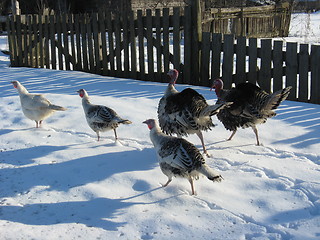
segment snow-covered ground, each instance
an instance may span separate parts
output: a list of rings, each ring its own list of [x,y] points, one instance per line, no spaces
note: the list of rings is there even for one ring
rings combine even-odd
[[[207,158],[207,164],[221,173],[224,179],[221,183],[214,183],[203,177],[195,182],[197,196],[190,196],[191,186],[186,179],[174,179],[168,187],[162,188],[160,183],[165,183],[167,179],[160,171],[149,136],[149,129],[141,122],[149,118],[156,118],[157,104],[167,84],[99,76],[80,72],[22,68],[10,68],[8,58],[0,54],[0,239],[192,239],[320,239],[320,106],[309,104],[286,101],[279,107],[277,116],[258,127],[263,146],[256,146],[252,129],[239,130],[232,141],[224,141],[231,135],[214,116],[214,122],[218,124],[213,130],[204,134],[211,158]],[[76,92],[80,87],[87,90],[93,103],[103,104],[113,108],[123,117],[130,119],[134,124],[118,127],[119,142],[114,141],[113,132],[102,133],[102,141],[97,142],[95,133],[87,126],[79,97]],[[42,128],[36,129],[34,122],[25,118],[21,110],[18,94],[11,84],[11,80],[18,80],[25,85],[30,92],[42,93],[54,103],[68,108],[67,112],[57,112],[45,121]],[[217,96],[206,88],[192,86],[211,103],[215,102]],[[187,138],[201,149],[201,144],[195,135]],[[177,85],[178,90],[184,89],[187,85]],[[7,48],[6,42],[2,41],[1,49]]]

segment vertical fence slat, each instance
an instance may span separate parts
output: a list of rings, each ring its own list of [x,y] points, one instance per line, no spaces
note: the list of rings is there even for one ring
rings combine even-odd
[[[49,38],[50,40],[49,33],[49,17],[47,14],[44,18],[44,63],[46,68],[49,69],[50,69],[50,63],[49,46]]]
[[[249,54],[249,66],[248,81],[254,84],[256,84],[257,80],[258,80],[257,57],[257,39],[255,38],[250,38],[249,41],[248,56]]]
[[[101,55],[101,50],[100,45],[101,47],[101,41],[100,39],[101,35],[99,31],[98,23],[97,18],[98,17],[97,13],[93,13],[95,14],[92,14],[92,25],[93,39],[94,49],[95,67],[95,73],[100,74],[102,74],[101,61],[102,60]]]
[[[39,43],[38,28],[37,19],[36,15],[33,15],[32,18],[32,26],[33,38],[32,36],[33,41],[32,48],[33,48],[34,56],[34,62],[33,67],[38,68],[39,66]]]
[[[59,15],[57,16],[56,17],[56,26],[57,42],[58,58],[58,62],[59,70],[63,70],[63,64],[64,66],[63,59],[63,54],[62,37],[61,16]]]
[[[105,19],[104,14],[100,11],[98,14],[99,30],[101,34],[101,43],[102,61],[102,73],[103,75],[107,75],[108,74],[107,53],[107,45],[106,30]]]
[[[51,63],[51,67],[52,69],[56,69],[57,68],[56,55],[55,38],[56,28],[55,21],[55,17],[54,15],[50,15],[49,19],[50,23],[50,49]]]
[[[128,12],[125,12],[125,14],[122,14],[123,30],[123,42],[124,60],[123,58],[124,64],[124,77],[128,77],[130,76],[129,71],[129,59],[130,61],[129,54],[129,41],[130,43],[129,35],[128,18]]]
[[[208,32],[203,32],[202,37],[201,52],[202,52],[201,56],[200,79],[200,84],[203,86],[208,86],[210,85],[209,78],[209,65],[211,48],[210,39],[211,34]]]
[[[133,11],[130,11],[129,15],[129,19],[130,37],[130,47],[131,59],[131,63],[130,68],[131,66],[131,72],[130,76],[134,79],[137,79],[137,58],[136,37],[136,33],[135,24],[134,15]]]
[[[187,83],[190,84],[191,82],[191,66],[192,62],[191,51],[191,36],[192,32],[191,11],[191,7],[189,6],[185,8],[184,17],[185,20],[184,24],[184,60],[183,79],[183,83]]]
[[[221,58],[222,40],[222,35],[220,34],[214,34],[216,33],[212,34],[212,42],[211,46],[212,48],[211,75],[211,79],[214,80],[221,77],[221,68],[220,70],[221,62]]]
[[[67,25],[67,15],[65,14],[64,13],[61,17],[62,34],[63,42],[63,50],[62,52],[64,56],[64,62],[65,68],[66,70],[70,70],[70,60],[71,60],[69,56],[69,43]]]
[[[156,9],[155,14],[155,23],[156,37],[155,41],[156,53],[156,68],[155,81],[160,82],[162,78],[161,76],[162,70],[162,57],[161,38],[161,18],[161,14],[160,9]]]
[[[10,59],[10,66],[14,66],[14,48],[15,50],[14,45],[14,33],[12,29],[12,26],[13,20],[9,18],[12,18],[12,16],[7,19],[7,24],[8,40],[9,45]]]
[[[72,68],[74,71],[77,60],[76,62],[76,48],[75,37],[74,16],[73,14],[71,15],[72,14],[68,15],[68,25],[70,36],[71,55],[70,58],[71,58],[70,61],[72,65]]]
[[[107,12],[106,15],[106,19],[108,31],[108,47],[109,53],[110,71],[110,75],[113,76],[115,75],[115,71],[114,56],[115,56],[114,49],[114,43],[113,32],[112,17],[110,12]]]
[[[94,56],[94,48],[93,41],[92,24],[92,18],[89,16],[87,16],[86,28],[87,30],[87,41],[88,47],[89,65],[89,70],[91,73],[95,73],[96,68]]]
[[[283,88],[283,42],[281,41],[274,41],[273,54],[272,59],[273,57],[273,92],[274,92]]]
[[[43,41],[44,37],[44,25],[43,21],[44,17],[42,15],[38,15],[38,21],[37,19],[38,25],[38,32],[39,34],[38,39],[39,45],[38,43],[39,53],[39,66],[40,68],[44,68],[44,57],[45,59],[44,50],[44,45]]]
[[[21,27],[21,16],[19,15],[17,16],[16,17],[16,30],[17,48],[17,61],[19,66],[23,66],[23,48],[22,34]]]
[[[82,47],[82,54],[83,70],[88,72],[89,70],[88,54],[87,33],[87,29],[86,25],[88,21],[87,16],[85,15],[81,15],[82,24],[80,24],[81,37]]]
[[[272,44],[271,39],[265,39],[261,40],[261,51],[260,53],[261,63],[259,75],[259,84],[262,89],[268,92],[271,92],[271,56],[272,56],[271,52],[271,48]]]
[[[75,70],[83,70],[82,59],[81,37],[82,35],[81,36],[80,25],[79,14],[76,14],[74,18],[74,26],[76,42],[76,61]]]
[[[307,44],[302,44],[300,45],[299,58],[299,84],[298,97],[299,101],[307,102],[309,97],[309,83],[308,79],[309,79],[308,75],[309,67],[309,45]]]
[[[153,38],[152,19],[152,13],[151,9],[147,9],[146,14],[146,34],[147,44],[147,48],[148,74],[148,80],[154,81],[154,63],[153,44]]]
[[[319,66],[320,58],[320,47],[315,45],[314,44],[311,48],[311,92],[310,101],[311,103],[320,104],[320,70]]]
[[[233,73],[234,53],[234,35],[226,35],[224,36],[223,49],[223,57],[222,72],[222,76],[224,83],[225,88],[231,88],[233,80],[232,77]]]
[[[180,8],[174,8],[173,11],[173,62],[174,68],[178,70],[180,73],[180,57],[181,53],[180,46],[181,39],[180,30]]]
[[[163,11],[163,47],[164,65],[164,71],[166,74],[169,70],[170,59],[169,50],[169,44],[170,46],[169,39],[169,10],[168,8],[164,8]]]
[[[296,87],[297,89],[297,77],[298,69],[297,50],[297,43],[289,43],[291,42],[287,43],[286,52],[286,86],[292,86],[292,88],[290,92],[290,94],[287,99],[290,100],[296,100],[296,96],[297,92]]]
[[[235,82],[236,84],[247,81],[246,80],[246,38],[244,37],[237,37],[236,54],[236,73]]]
[[[113,23],[115,34],[115,42],[116,46],[115,50],[116,60],[116,67],[117,75],[120,77],[122,77],[123,73],[122,72],[122,64],[121,47],[121,30],[120,19],[120,15],[118,14],[114,16],[114,25]]]
[[[144,80],[145,78],[145,68],[144,49],[144,29],[142,16],[142,12],[143,11],[139,10],[137,12],[137,16],[138,34],[138,38],[139,56],[139,69],[140,75],[139,79]]]

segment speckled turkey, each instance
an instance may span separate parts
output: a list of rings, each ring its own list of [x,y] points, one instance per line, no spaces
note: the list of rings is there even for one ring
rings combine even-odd
[[[220,174],[206,165],[205,160],[202,155],[196,147],[185,139],[169,136],[163,133],[159,127],[154,119],[149,119],[143,122],[147,124],[150,131],[150,138],[153,144],[159,161],[160,167],[163,173],[168,177],[168,181],[162,186],[165,187],[172,181],[173,176],[178,177],[187,178],[191,185],[192,195],[196,194],[195,193],[193,182],[194,179],[198,179],[201,174],[205,175],[209,180],[220,182],[223,178]]]
[[[213,84],[212,88],[214,88],[218,99],[217,103],[232,102],[234,103],[228,108],[223,109],[217,114],[217,118],[221,121],[227,130],[233,131],[228,140],[231,140],[238,128],[246,128],[251,127],[255,133],[257,145],[260,145],[256,124],[261,124],[266,122],[268,118],[274,117],[276,114],[274,111],[288,96],[292,87],[287,87],[272,94],[269,94],[257,86],[249,82],[237,84],[235,88],[227,89],[223,89],[223,81],[220,79],[216,79]]]
[[[104,132],[106,131],[113,130],[114,131],[115,139],[116,141],[118,138],[116,130],[116,129],[119,125],[120,124],[131,124],[132,122],[128,120],[122,118],[112,109],[108,107],[101,105],[95,105],[91,103],[90,103],[88,94],[85,89],[81,89],[77,91],[82,99],[82,104],[83,108],[86,118],[88,124],[91,129],[96,132],[98,138],[98,142],[100,139],[100,132]]]
[[[222,109],[230,103],[221,103],[214,105],[208,105],[204,97],[194,90],[190,88],[187,88],[180,92],[175,89],[175,84],[179,74],[177,70],[173,69],[168,72],[169,77],[171,79],[163,97],[160,99],[158,107],[158,116],[159,124],[163,132],[169,135],[175,134],[179,137],[191,134],[197,134],[201,141],[204,153],[208,155],[204,142],[202,131],[210,130],[214,126],[211,117],[216,114]]]

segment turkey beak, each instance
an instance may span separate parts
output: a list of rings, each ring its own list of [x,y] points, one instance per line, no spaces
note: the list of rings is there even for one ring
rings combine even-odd
[[[148,124],[147,121],[148,120],[141,122],[147,124]]]

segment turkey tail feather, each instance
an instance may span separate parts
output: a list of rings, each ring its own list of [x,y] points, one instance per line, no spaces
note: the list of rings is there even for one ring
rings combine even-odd
[[[224,103],[212,105],[210,105],[205,108],[201,111],[200,116],[212,116],[216,114],[221,110],[226,107],[232,104],[232,102],[227,102],[229,103]]]
[[[53,110],[60,111],[66,111],[67,109],[63,107],[56,105],[50,105],[49,108]]]
[[[126,124],[132,124],[132,122],[128,120],[121,120],[123,121],[119,121],[119,123]]]
[[[290,91],[292,87],[290,86],[271,94],[269,101],[266,103],[265,108],[267,110],[272,110],[277,108],[281,103],[283,101],[287,98],[290,93]]]
[[[206,176],[209,180],[220,182],[223,179],[221,175],[217,172],[209,167],[208,165],[204,164],[203,164],[199,170],[199,172]]]

